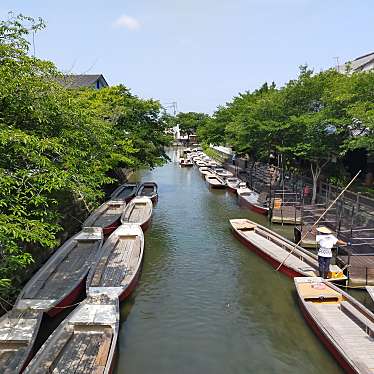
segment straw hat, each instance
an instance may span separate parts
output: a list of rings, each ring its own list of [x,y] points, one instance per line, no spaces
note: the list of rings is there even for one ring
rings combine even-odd
[[[330,229],[324,226],[320,227],[318,227],[317,230],[318,232],[326,234],[330,234],[333,232]]]

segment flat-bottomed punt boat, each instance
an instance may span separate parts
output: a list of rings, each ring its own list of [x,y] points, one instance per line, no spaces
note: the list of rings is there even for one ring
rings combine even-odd
[[[4,374],[9,374],[20,373],[28,363],[33,354],[33,348],[42,318],[43,312],[35,310],[25,310],[13,309],[0,318],[0,371]]]
[[[141,184],[137,192],[137,196],[143,196],[147,197],[151,199],[153,203],[156,203],[158,199],[158,187],[156,183],[154,182],[145,182]]]
[[[102,245],[103,241],[103,233],[101,228],[93,227],[95,228],[85,228],[79,233],[68,240],[59,248],[54,253],[48,260],[29,281],[20,293],[15,305],[17,309],[31,309],[43,311],[52,317],[62,311],[61,307],[73,304],[84,289],[87,275],[96,258],[98,251]]]
[[[226,178],[233,177],[233,173],[232,173],[229,171],[223,168],[215,168],[214,171],[218,176],[222,178]]]
[[[215,174],[206,174],[205,177],[206,182],[208,183],[211,188],[220,189],[222,189],[226,187],[225,181],[221,178]]]
[[[82,226],[85,227],[102,227],[103,231],[106,236],[112,233],[120,224],[120,218],[127,203],[123,200],[109,200],[96,209],[84,222]]]
[[[342,367],[348,373],[374,373],[374,314],[351,296],[334,285],[317,277],[312,278],[295,278],[294,280],[299,300],[299,304],[306,320],[316,334]]]
[[[250,249],[268,262],[276,269],[283,273],[292,278],[302,276],[314,277],[318,275],[318,261],[317,256],[300,247],[283,237],[270,230],[247,219],[232,219],[230,222],[233,233],[240,241]],[[338,266],[334,265],[330,265],[329,280],[334,281],[339,281],[346,280],[346,277]]]
[[[226,179],[226,183],[228,190],[230,190],[232,192],[237,193],[237,190],[240,184],[240,183],[244,183],[241,179],[234,177],[230,177]]]
[[[207,166],[207,163],[201,160],[199,160],[195,162],[196,166],[200,168],[203,167]]]
[[[266,200],[267,192],[259,194],[257,192],[247,189],[248,190],[243,189],[239,189],[237,192],[239,197],[239,201],[240,205],[246,206],[246,207],[255,212],[260,214],[267,215],[269,211],[269,208]]]
[[[123,213],[121,219],[122,224],[127,223],[132,223],[140,225],[144,232],[148,227],[151,219],[153,208],[152,202],[150,198],[143,196],[136,197],[128,204]]]
[[[193,162],[192,159],[187,159],[183,158],[181,159],[180,159],[179,163],[181,167],[191,167],[193,166]]]
[[[141,228],[138,224],[125,223],[113,232],[101,248],[98,254],[98,261],[96,265],[92,267],[87,278],[87,294],[92,295],[98,293],[106,293],[108,290],[112,296],[117,296],[121,301],[127,298],[135,288],[139,277],[143,258],[144,248],[144,236]]]
[[[118,336],[119,324],[119,303],[117,298],[111,298],[104,294],[89,297],[70,314],[49,337],[26,368],[24,373],[31,374],[60,373],[70,373],[81,374],[85,373],[108,374],[112,372],[114,365],[114,358]]]
[[[139,187],[140,186],[136,183],[125,183],[118,187],[111,195],[111,200],[123,200],[127,202],[131,201],[130,200],[136,196],[136,193]]]
[[[201,167],[200,166],[199,171],[204,178],[207,174],[213,174],[212,168],[211,170],[209,167]]]
[[[213,168],[217,168],[222,166],[221,164],[213,160],[211,160],[207,162],[207,166]]]

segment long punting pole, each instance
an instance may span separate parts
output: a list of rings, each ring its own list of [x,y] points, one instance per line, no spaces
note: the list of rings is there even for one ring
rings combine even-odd
[[[340,193],[324,212],[322,214],[311,227],[301,238],[295,245],[285,258],[276,269],[276,271],[280,271],[278,270],[283,266],[285,262],[293,252],[296,248],[303,240],[312,230],[320,221],[327,213],[338,200],[344,193],[352,184],[356,179],[361,172],[361,170],[358,171],[358,172],[352,179],[348,184]]]

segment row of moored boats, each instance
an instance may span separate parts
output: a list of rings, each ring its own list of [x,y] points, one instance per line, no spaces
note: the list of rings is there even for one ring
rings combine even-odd
[[[201,150],[192,150],[191,152],[187,153],[185,158],[181,158],[179,162],[181,167],[191,166],[195,165],[210,187],[216,189],[226,189],[238,195],[239,203],[258,213],[267,215],[269,211],[269,204],[267,192],[259,193],[248,188],[246,182],[235,176],[230,171],[225,169],[222,165],[203,153]]]
[[[114,191],[110,199],[93,212],[82,225],[82,230],[63,244],[49,259],[30,280],[21,292],[13,308],[0,319],[0,372],[5,373],[84,373],[110,373],[113,368],[114,356],[118,337],[119,323],[119,302],[127,298],[135,288],[140,274],[144,251],[144,237],[143,232],[148,226],[152,217],[153,205],[158,199],[157,183],[152,182],[139,184],[124,184]],[[43,315],[55,316],[65,309],[74,305],[78,305],[48,338],[37,352],[35,348],[36,339],[43,323]],[[85,290],[86,298],[81,302],[76,302]]]
[[[318,278],[318,257],[303,247],[299,246],[271,230],[247,219],[230,219],[230,225],[234,236],[248,248],[266,261],[275,269],[293,279],[296,289],[301,310],[306,320],[321,340],[345,370],[352,373],[374,373],[374,314],[354,298],[338,287],[347,279],[342,269],[335,265],[330,265],[330,271],[327,279]],[[267,205],[260,196],[247,188],[244,182],[232,176],[230,172],[222,172],[223,167],[199,151],[189,153],[189,157],[198,168],[200,172],[212,188],[226,188],[237,193],[240,200],[245,200],[248,207],[261,214],[267,214]]]

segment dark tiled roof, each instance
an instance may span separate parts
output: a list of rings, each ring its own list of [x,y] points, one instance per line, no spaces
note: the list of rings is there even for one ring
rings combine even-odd
[[[374,53],[371,53],[364,55],[357,58],[350,62],[348,62],[340,66],[339,67],[338,71],[345,73],[349,68],[351,72],[366,70],[365,67],[369,64],[374,60]]]
[[[100,78],[100,76],[105,83],[107,87],[108,85],[105,79],[102,74],[95,74],[93,75],[65,75],[57,79],[59,83],[63,85],[68,88],[72,88],[89,87],[94,86],[96,83]]]

